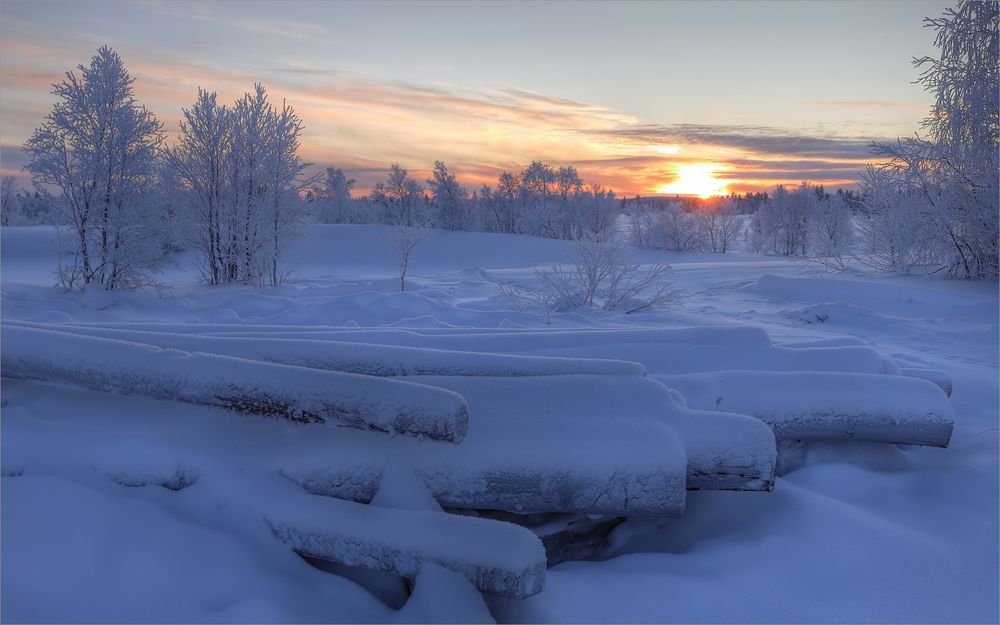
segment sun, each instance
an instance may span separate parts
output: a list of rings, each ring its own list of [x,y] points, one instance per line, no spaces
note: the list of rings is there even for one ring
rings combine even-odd
[[[693,195],[704,199],[714,196],[728,194],[727,185],[729,181],[719,179],[715,177],[718,168],[710,164],[690,164],[679,166],[677,176],[673,182],[663,185],[658,189],[658,193],[670,195]]]

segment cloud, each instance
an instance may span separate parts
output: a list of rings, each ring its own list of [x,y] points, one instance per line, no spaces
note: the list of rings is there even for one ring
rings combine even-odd
[[[853,159],[860,160],[870,158],[870,145],[875,140],[884,140],[879,137],[859,137],[819,136],[800,134],[769,126],[680,124],[666,125],[647,125],[593,131],[594,135],[608,140],[641,145],[657,145],[674,143],[736,148],[759,154],[793,155],[835,160]]]

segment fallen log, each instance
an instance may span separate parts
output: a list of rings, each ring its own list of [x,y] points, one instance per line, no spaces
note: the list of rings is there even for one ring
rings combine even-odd
[[[347,439],[354,433],[343,431],[320,452],[297,450],[295,457],[282,460],[281,470],[310,492],[368,502],[378,488],[382,458],[403,459],[421,477],[437,501],[446,509],[503,510],[520,513],[553,512],[616,516],[675,516],[683,513],[686,489],[771,490],[774,477],[775,450],[774,435],[766,425],[748,416],[690,410],[675,401],[671,390],[648,378],[584,376],[554,376],[547,378],[420,378],[421,382],[441,385],[464,395],[477,419],[460,446],[420,445],[404,440],[374,441],[364,448]]]
[[[789,347],[772,345],[763,329],[749,327],[708,327],[644,330],[579,330],[557,331],[440,331],[389,329],[327,329],[315,331],[257,330],[243,328],[214,333],[221,336],[251,338],[265,336],[331,341],[344,340],[359,343],[399,345],[447,350],[574,358],[618,359],[643,363],[649,371],[662,374],[683,374],[729,369],[769,371],[828,371],[874,373],[886,373],[886,360],[875,350],[867,346],[845,345],[814,347]]]
[[[362,451],[340,434],[336,452],[300,453],[283,461],[282,471],[311,492],[365,501],[372,497],[380,479],[377,468],[384,458],[406,461],[444,508],[623,515],[678,516],[684,510],[687,458],[683,442],[663,415],[678,407],[663,386],[642,377],[589,375],[517,378],[422,377],[418,380],[460,393],[468,402],[476,421],[461,446],[422,445],[403,440],[375,441]]]
[[[221,407],[243,413],[275,416],[302,423],[323,423],[458,442],[463,439],[468,428],[468,407],[463,397],[446,390],[403,381],[259,362],[231,357],[173,350],[137,343],[75,335],[71,333],[3,325],[0,364],[3,377],[35,379],[72,384],[99,391],[146,396]]]
[[[925,379],[932,382],[941,388],[948,397],[952,396],[953,388],[953,383],[951,378],[947,373],[937,370],[921,368],[908,368],[902,367],[899,372],[902,376]]]
[[[482,592],[521,600],[543,590],[546,565],[544,549],[539,539],[529,530],[510,523],[450,514],[438,511],[385,508],[311,495],[294,487],[277,495],[277,489],[255,483],[253,488],[268,488],[267,508],[260,513],[276,538],[302,555],[394,574],[408,578],[416,578],[425,563],[433,563],[463,575]]]
[[[625,517],[619,517],[571,514],[542,514],[524,515],[501,511],[474,511],[460,510],[455,513],[498,520],[516,524],[531,530],[541,541],[545,549],[548,568],[565,561],[590,559],[598,555],[609,546],[608,536],[613,529],[625,521]]]
[[[776,461],[775,435],[767,425],[759,420],[746,415],[706,410],[675,411],[671,416],[671,423],[684,442],[688,457],[687,476],[687,490],[724,490],[769,492],[773,490]]]
[[[578,374],[613,375],[646,375],[645,367],[638,363],[618,360],[524,356],[475,352],[445,351],[436,349],[331,341],[319,341],[298,339],[211,337],[204,336],[90,327],[12,322],[12,325],[148,344],[167,349],[194,351],[310,368],[340,371],[380,377],[423,375],[510,377]]]
[[[506,382],[506,388],[491,389],[491,383],[482,379],[443,378],[418,378],[421,382],[450,389],[463,395],[477,416],[477,423],[503,423],[513,414],[527,414],[536,426],[553,427],[557,438],[567,441],[559,444],[568,445],[575,430],[586,431],[591,425],[605,429],[603,452],[593,452],[594,458],[606,458],[625,465],[627,459],[648,448],[655,439],[627,447],[614,445],[615,432],[648,430],[651,438],[657,429],[666,428],[678,434],[683,444],[686,461],[685,484],[687,489],[769,491],[773,486],[776,447],[773,433],[757,420],[744,415],[691,409],[678,402],[672,389],[647,378],[600,378],[596,376],[556,376],[541,380],[534,389],[527,380]],[[524,400],[512,404],[511,396],[523,396]]]
[[[738,412],[758,418],[771,427],[777,440],[852,440],[943,447],[948,447],[955,417],[946,395],[932,382],[914,377],[826,372],[783,372],[721,371],[714,373],[654,376],[657,380],[683,393],[689,406]]]
[[[440,343],[442,349],[458,350],[485,351],[480,346],[493,341],[511,343],[543,341],[546,347],[571,347],[580,343],[582,338],[589,344],[639,343],[705,345],[720,344],[727,345],[766,346],[772,344],[764,329],[751,326],[709,326],[674,328],[579,329],[571,330],[533,329],[397,328],[368,328],[333,326],[303,326],[299,325],[174,323],[142,322],[71,322],[63,325],[68,328],[109,329],[217,336],[292,338],[319,340],[346,340],[354,342],[421,347],[436,347]]]

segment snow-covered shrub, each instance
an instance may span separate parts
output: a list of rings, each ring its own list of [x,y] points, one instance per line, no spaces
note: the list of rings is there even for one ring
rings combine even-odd
[[[44,187],[36,187],[31,191],[19,188],[13,176],[3,176],[0,183],[0,226],[61,225],[61,220],[65,217],[64,212],[56,206],[57,198],[53,198]]]
[[[599,306],[606,310],[621,310],[627,314],[646,309],[661,308],[680,301],[681,293],[672,280],[672,270],[668,264],[655,264],[644,269],[632,258],[628,248],[621,242],[609,236],[595,239],[580,239],[574,242],[568,265],[559,264],[535,271],[546,295],[546,301],[552,302],[556,309]]]
[[[387,236],[387,243],[395,258],[399,269],[400,283],[400,291],[405,291],[406,284],[405,279],[410,266],[411,256],[414,249],[426,239],[427,235],[426,226],[411,226],[401,219],[392,224]]]

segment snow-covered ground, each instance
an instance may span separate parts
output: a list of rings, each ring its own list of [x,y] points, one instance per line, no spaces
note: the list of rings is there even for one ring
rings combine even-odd
[[[854,443],[813,444],[799,467],[777,478],[773,493],[689,491],[683,517],[628,521],[612,534],[613,547],[595,561],[565,562],[547,571],[544,591],[527,599],[487,598],[492,617],[507,622],[997,622],[998,616],[998,301],[996,284],[826,273],[798,262],[743,253],[718,255],[636,252],[644,262],[670,261],[687,296],[683,307],[628,315],[591,309],[548,315],[528,299],[510,297],[511,287],[526,291],[537,286],[535,267],[566,260],[570,244],[521,236],[435,232],[415,251],[403,294],[380,226],[317,226],[294,248],[295,279],[280,288],[205,287],[194,280],[194,257],[184,253],[164,275],[161,293],[68,293],[52,288],[56,238],[48,227],[2,229],[2,320],[123,327],[150,332],[173,331],[302,339],[365,327],[415,329],[428,336],[449,328],[488,329],[507,338],[455,339],[450,349],[485,352],[493,339],[519,353],[640,361],[654,378],[680,373],[670,346],[617,343],[610,350],[563,333],[543,344],[519,331],[733,326],[763,328],[775,344],[870,346],[900,366],[945,371],[952,378],[955,426],[949,449]],[[368,622],[488,618],[487,607],[466,581],[438,566],[427,566],[402,612],[394,611],[390,581],[380,599],[346,577],[315,569],[276,540],[254,515],[285,495],[282,487],[248,479],[251,472],[271,466],[278,452],[322,459],[324,438],[305,426],[231,415],[215,408],[5,378],[2,402],[2,619],[6,621],[159,621]],[[749,331],[733,335],[732,346],[707,345],[687,360],[749,358],[738,340],[756,341]],[[496,567],[531,567],[535,554],[516,550],[517,534],[497,536],[515,547],[497,557]],[[501,366],[467,354],[479,367]],[[601,445],[587,451],[600,466]],[[372,436],[342,429],[338,437]],[[628,436],[606,440],[630,444]]]

